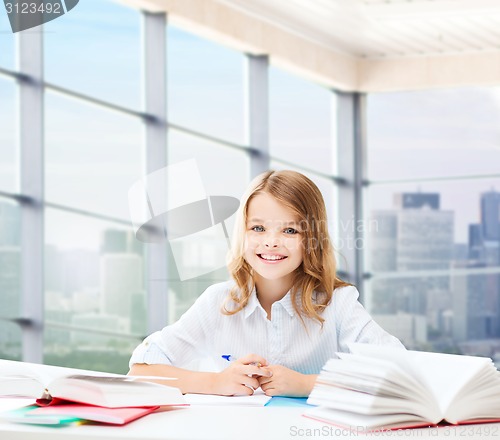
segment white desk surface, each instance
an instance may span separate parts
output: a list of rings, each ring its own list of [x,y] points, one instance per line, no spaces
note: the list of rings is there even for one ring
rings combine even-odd
[[[213,406],[193,406],[188,408],[179,408],[151,414],[123,426],[89,425],[54,427],[48,427],[0,422],[0,439],[5,440],[118,440],[176,439],[181,440],[285,440],[299,439],[322,440],[340,438],[376,438],[380,437],[399,438],[449,438],[471,439],[500,438],[500,424],[491,424],[406,430],[383,433],[361,434],[344,430],[303,417],[304,407],[245,407]],[[0,410],[5,410],[25,405],[30,402],[11,399],[0,399]]]

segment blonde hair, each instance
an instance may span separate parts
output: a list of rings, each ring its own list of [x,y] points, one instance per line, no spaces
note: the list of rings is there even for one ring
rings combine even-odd
[[[281,171],[268,171],[259,175],[252,181],[243,197],[237,216],[233,237],[231,251],[228,258],[228,269],[236,284],[232,289],[223,308],[223,313],[231,315],[241,311],[247,304],[254,288],[253,270],[244,257],[245,236],[247,225],[247,214],[249,202],[257,195],[264,193],[269,194],[297,215],[303,239],[303,262],[295,271],[291,293],[292,305],[303,322],[303,315],[316,320],[322,325],[324,321],[320,314],[330,302],[335,288],[350,285],[337,277],[335,256],[328,232],[326,207],[321,192],[311,180],[302,174],[291,170]],[[234,303],[230,310],[226,307],[230,300]],[[300,307],[297,303],[297,298],[300,291]]]

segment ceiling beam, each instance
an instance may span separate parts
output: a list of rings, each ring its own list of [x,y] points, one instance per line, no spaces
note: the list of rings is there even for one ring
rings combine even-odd
[[[491,51],[489,52],[423,57],[411,57],[395,59],[371,60],[360,61],[359,78],[359,90],[367,92],[383,92],[473,86],[498,86],[500,82],[500,51]]]
[[[231,7],[216,0],[116,0],[138,8],[156,12],[165,10],[169,15],[169,22],[180,25],[184,29],[226,45],[242,52],[254,55],[268,55],[272,64],[285,67],[308,79],[340,91],[376,92],[413,90],[448,87],[500,85],[500,50],[487,50],[470,53],[457,51],[451,54],[410,56],[374,59],[361,58],[340,53],[321,44],[259,17]],[[500,9],[499,0],[458,0],[450,1],[394,3],[390,7],[400,6],[401,11],[411,8],[416,12],[425,8],[448,9],[452,3],[457,7],[482,8],[483,12],[489,8]],[[363,7],[385,10],[385,4]]]
[[[358,60],[355,56],[341,53],[326,46],[307,39],[300,35],[215,0],[119,0],[123,3],[153,12],[164,11],[168,13],[169,23],[177,24],[187,30],[209,39],[214,40],[240,51],[254,55],[268,55],[273,65],[282,66],[323,85],[345,91],[353,91],[357,89],[358,81]]]

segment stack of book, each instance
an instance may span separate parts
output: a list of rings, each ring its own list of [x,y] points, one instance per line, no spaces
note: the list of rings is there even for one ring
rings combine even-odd
[[[481,357],[412,351],[396,348],[354,343],[350,345],[350,353],[338,353],[339,358],[330,360],[325,364],[309,397],[308,403],[318,406],[306,412],[305,416],[356,431],[366,432],[414,427],[436,426],[440,424],[463,424],[493,422],[500,422],[500,376],[491,359]]]
[[[114,424],[124,424],[157,410],[161,406],[173,406],[188,405],[179,389],[174,387],[146,381],[153,378],[121,375],[5,360],[0,360],[0,397],[22,397],[34,399],[33,405],[1,414],[0,419],[18,422],[40,424],[59,424],[83,420]],[[168,383],[169,379],[165,377],[164,382]]]

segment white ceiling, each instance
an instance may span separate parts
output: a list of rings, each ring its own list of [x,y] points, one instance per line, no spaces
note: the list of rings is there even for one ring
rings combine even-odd
[[[304,38],[340,52],[369,59],[386,58],[402,58],[419,56],[454,55],[499,51],[500,47],[500,0],[215,0],[288,30]]]

